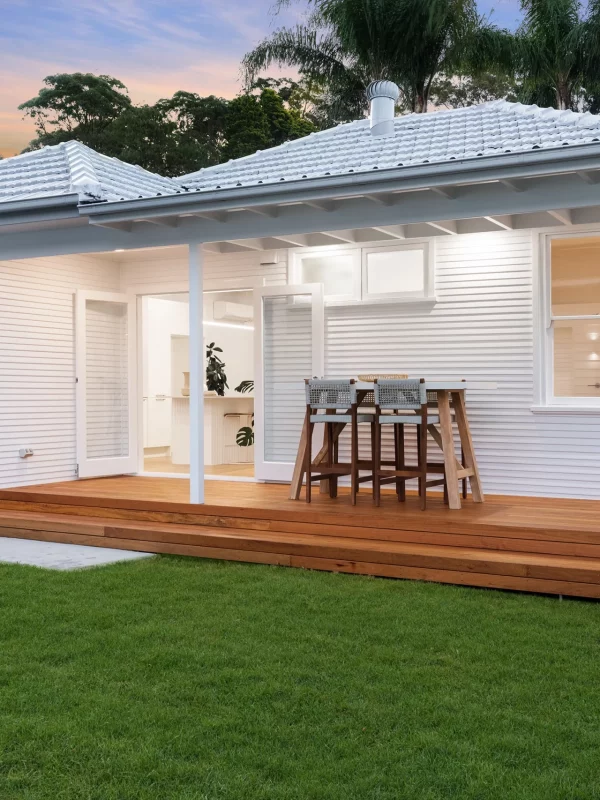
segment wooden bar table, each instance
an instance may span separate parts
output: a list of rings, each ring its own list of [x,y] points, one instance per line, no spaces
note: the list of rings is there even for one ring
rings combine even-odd
[[[459,481],[465,478],[469,479],[473,501],[481,504],[484,500],[466,409],[465,394],[469,384],[465,381],[437,380],[426,380],[425,385],[426,390],[437,394],[439,418],[439,429],[434,425],[428,425],[429,433],[443,452],[448,492],[448,501],[450,509],[461,509],[461,503],[459,488]],[[304,468],[304,461],[307,439],[306,423],[302,431],[291,484],[290,499],[299,500],[305,475]],[[373,391],[373,383],[357,381],[356,385],[359,404],[369,392]],[[452,412],[454,412],[460,440],[462,455],[460,460],[456,457],[452,421]],[[317,466],[327,458],[327,448],[325,444],[316,455],[312,465]],[[347,423],[337,423],[334,432],[335,442]]]

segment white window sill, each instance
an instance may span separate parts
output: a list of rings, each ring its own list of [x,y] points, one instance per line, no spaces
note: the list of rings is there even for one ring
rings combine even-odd
[[[399,307],[406,311],[413,309],[422,311],[433,308],[438,301],[435,297],[408,299],[391,298],[387,299],[344,299],[334,300],[324,297],[324,303],[325,307],[345,307],[378,306],[385,305],[390,306]],[[309,306],[309,302],[298,302],[290,303],[289,308],[299,310],[305,309]]]
[[[567,415],[600,415],[600,406],[570,405],[536,405],[529,408],[533,414]]]
[[[407,307],[416,307],[433,306],[438,302],[436,297],[424,297],[411,299],[405,298],[373,298],[359,299],[337,300],[329,300],[325,296],[325,306],[349,306],[382,305],[390,305]]]

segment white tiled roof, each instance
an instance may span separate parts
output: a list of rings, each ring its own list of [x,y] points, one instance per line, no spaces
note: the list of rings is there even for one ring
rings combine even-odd
[[[162,177],[136,166],[102,155],[75,140],[27,153],[0,161],[0,202],[75,194],[79,195],[80,202],[89,202],[127,200],[174,193],[183,189],[172,179]]]
[[[411,166],[546,149],[600,142],[600,116],[547,109],[499,100],[475,106],[453,110],[401,116],[395,119],[393,136],[372,136],[366,119],[342,125],[274,148],[177,178],[178,183],[199,190],[208,190],[367,172],[405,166]]]

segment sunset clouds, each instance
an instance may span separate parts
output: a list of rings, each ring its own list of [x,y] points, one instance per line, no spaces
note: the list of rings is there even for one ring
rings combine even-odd
[[[19,152],[34,135],[31,123],[23,120],[17,106],[37,93],[45,76],[57,72],[89,72],[112,75],[125,82],[135,103],[150,102],[171,95],[178,89],[230,97],[240,91],[239,66],[242,56],[274,27],[296,21],[302,6],[298,4],[276,18],[269,13],[273,0],[123,0],[0,0],[2,23],[0,27],[0,154],[7,156]],[[513,24],[518,11],[518,0],[496,0],[494,18],[498,23]],[[488,10],[492,1],[480,2],[482,12]]]

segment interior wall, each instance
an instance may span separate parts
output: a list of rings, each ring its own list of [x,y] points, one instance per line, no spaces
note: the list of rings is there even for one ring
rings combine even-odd
[[[254,380],[254,336],[253,326],[251,321],[246,329],[240,325],[235,327],[226,327],[221,324],[211,324],[214,320],[214,302],[224,301],[252,306],[253,299],[252,292],[222,292],[214,293],[210,292],[204,295],[204,336],[206,344],[213,342],[224,351],[219,356],[225,363],[225,370],[228,382],[228,387],[225,391],[226,395],[238,395],[234,390],[243,380]]]
[[[0,488],[73,479],[76,465],[75,418],[74,293],[79,289],[118,292],[120,275],[117,263],[90,256],[65,256],[17,261],[0,261]],[[33,449],[33,456],[22,460],[17,453],[23,446]]]

